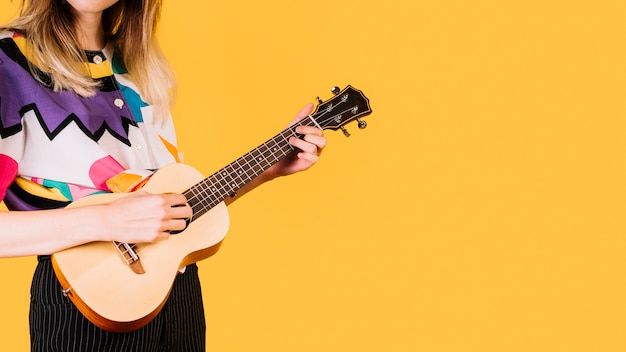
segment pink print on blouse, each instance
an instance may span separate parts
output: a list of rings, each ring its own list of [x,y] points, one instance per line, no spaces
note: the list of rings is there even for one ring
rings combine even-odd
[[[0,200],[2,200],[6,194],[7,190],[13,182],[17,174],[17,169],[18,165],[16,161],[10,157],[4,154],[0,154]]]
[[[89,173],[91,179],[96,188],[102,190],[106,191],[110,191],[106,183],[110,178],[124,171],[126,169],[121,165],[114,159],[110,156],[106,157],[96,161],[91,167]]]

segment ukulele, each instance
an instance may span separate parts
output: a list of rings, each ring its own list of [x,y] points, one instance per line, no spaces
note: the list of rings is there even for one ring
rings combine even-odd
[[[235,195],[236,191],[296,149],[287,142],[291,136],[303,137],[294,131],[298,125],[315,126],[322,129],[342,130],[345,135],[350,136],[343,125],[356,119],[360,128],[365,128],[366,123],[359,118],[371,113],[368,99],[358,90],[349,85],[341,91],[338,87],[333,88],[334,97],[324,102],[318,98],[318,105],[313,113],[282,131],[275,136],[207,178],[191,166],[180,163],[170,164],[158,170],[141,189],[150,193],[183,193],[194,212],[185,229],[170,236],[168,240],[152,243],[127,243],[103,241],[91,242],[52,254],[52,265],[66,295],[86,318],[100,328],[114,332],[128,332],[143,327],[157,315],[167,300],[175,278],[181,268],[209,257],[217,252],[228,230],[229,216],[224,200]],[[89,196],[70,203],[69,208],[108,203],[128,195],[128,193],[108,193]]]

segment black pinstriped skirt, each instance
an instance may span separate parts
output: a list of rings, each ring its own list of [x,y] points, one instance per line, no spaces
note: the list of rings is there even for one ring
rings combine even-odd
[[[123,352],[127,351],[138,352],[174,351],[197,352],[205,351],[206,329],[203,305],[197,265],[189,265],[184,274],[178,275],[175,281],[169,298],[162,310],[149,324],[142,328],[128,333],[113,333],[100,329],[87,320],[75,307],[69,299],[62,294],[62,289],[54,273],[49,256],[40,256],[31,287],[30,323],[31,352],[85,352],[100,351]]]

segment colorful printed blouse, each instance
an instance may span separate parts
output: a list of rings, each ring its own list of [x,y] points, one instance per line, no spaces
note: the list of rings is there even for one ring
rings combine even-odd
[[[154,123],[151,107],[142,100],[119,58],[115,56],[112,48],[108,46],[102,51],[87,51],[89,69],[93,78],[101,84],[95,97],[85,98],[71,92],[55,92],[45,83],[41,83],[33,77],[29,68],[30,61],[25,51],[25,38],[18,34],[5,32],[0,34],[0,198],[10,210],[29,210],[60,207],[76,199],[93,193],[115,191],[110,180],[123,179],[126,185],[138,182],[163,165],[179,161],[175,133],[171,117],[164,123]]]

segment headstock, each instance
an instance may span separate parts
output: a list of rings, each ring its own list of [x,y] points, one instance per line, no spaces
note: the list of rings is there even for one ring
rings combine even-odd
[[[353,120],[357,119],[359,128],[363,129],[367,126],[366,122],[361,120],[360,117],[368,115],[372,113],[368,98],[364,96],[362,92],[349,85],[341,91],[338,87],[333,87],[332,91],[335,96],[327,101],[322,101],[318,98],[319,104],[315,110],[310,116],[321,129],[330,129],[334,130],[341,129],[346,136],[350,136],[344,125]]]

